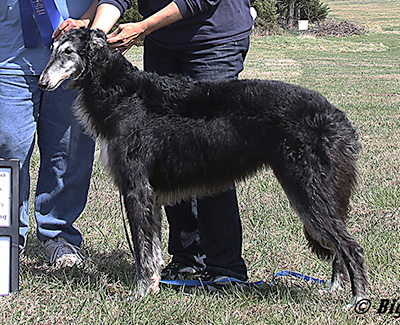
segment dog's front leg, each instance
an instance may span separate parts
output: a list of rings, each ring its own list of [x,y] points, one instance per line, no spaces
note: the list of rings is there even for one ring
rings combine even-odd
[[[152,281],[152,291],[158,291],[158,287],[161,279],[160,274],[162,270],[165,266],[164,261],[162,255],[161,232],[162,223],[162,217],[161,206],[156,202],[153,207],[154,227],[155,232],[156,236],[153,241],[153,259],[159,262],[158,269],[156,269],[156,273],[153,274]]]
[[[161,254],[161,243],[160,239],[161,215],[155,206],[154,194],[150,184],[146,183],[131,189],[124,195],[125,205],[132,233],[132,237],[134,244],[134,249],[135,253],[138,290],[140,296],[144,296],[150,292],[155,293],[159,292],[160,272],[163,264]]]

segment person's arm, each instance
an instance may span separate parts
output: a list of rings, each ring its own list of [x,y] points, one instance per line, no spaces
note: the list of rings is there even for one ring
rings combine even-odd
[[[134,23],[121,24],[114,32],[108,35],[108,41],[111,48],[116,48],[124,53],[138,41],[153,32],[159,29],[178,21],[182,19],[183,17],[178,7],[175,2],[172,2],[156,13],[140,22]]]
[[[91,5],[86,12],[82,15],[80,19],[75,19],[69,18],[59,25],[59,27],[54,31],[53,36],[54,39],[57,40],[64,34],[70,30],[82,27],[87,27],[96,28],[108,33],[114,25],[119,18],[121,14],[120,10],[115,6],[111,4],[107,3],[103,3],[98,6],[99,0],[94,0]]]
[[[175,4],[176,3],[180,10],[184,18],[191,16],[197,15],[199,13],[207,11],[217,7],[221,1],[222,0],[174,0]]]
[[[111,29],[117,21],[120,18],[121,14],[120,10],[115,6],[113,4],[105,3],[101,3],[97,8],[96,14],[90,27],[93,29],[99,29],[106,33],[107,34]]]

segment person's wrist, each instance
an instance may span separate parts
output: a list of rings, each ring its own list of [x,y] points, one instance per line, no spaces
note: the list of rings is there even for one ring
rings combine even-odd
[[[144,20],[140,22],[139,23],[140,36],[144,37],[151,33],[151,32],[149,28],[149,24],[147,20]]]
[[[80,27],[90,27],[91,23],[91,20],[89,19],[79,19],[80,23]]]

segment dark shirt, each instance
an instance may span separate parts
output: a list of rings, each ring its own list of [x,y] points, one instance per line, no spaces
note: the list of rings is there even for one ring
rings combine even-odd
[[[232,41],[243,39],[249,36],[253,25],[253,21],[250,12],[250,5],[249,0],[175,0],[175,1],[184,19],[154,32],[148,36],[165,48],[176,49],[198,47],[205,44],[210,45],[217,45]],[[147,18],[167,5],[172,1],[170,0],[138,0],[139,11],[144,18]],[[128,8],[132,2],[131,0],[100,0],[100,3],[110,3],[116,5],[122,12]]]

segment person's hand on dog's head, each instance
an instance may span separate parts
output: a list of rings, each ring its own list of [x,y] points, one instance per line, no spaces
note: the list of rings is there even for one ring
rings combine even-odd
[[[58,28],[53,32],[52,37],[54,41],[58,41],[62,35],[73,29],[79,28],[82,27],[87,27],[89,23],[89,20],[83,19],[76,19],[68,18],[58,26]]]

